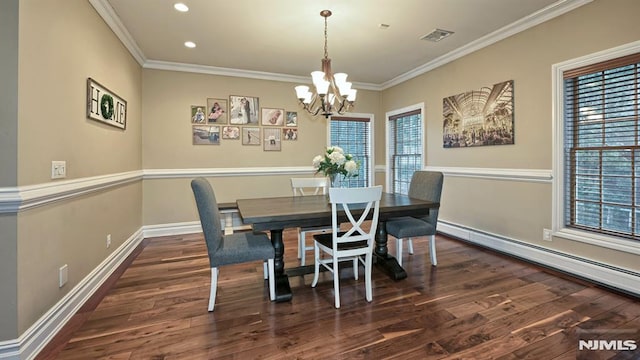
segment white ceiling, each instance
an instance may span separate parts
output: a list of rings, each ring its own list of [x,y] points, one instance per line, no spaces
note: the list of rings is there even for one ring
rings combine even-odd
[[[278,78],[285,81],[307,78],[309,73],[320,68],[324,42],[324,20],[319,14],[324,8],[334,12],[328,19],[328,52],[335,72],[346,72],[356,88],[384,88],[414,76],[585,4],[591,0],[315,0],[274,0],[268,1],[246,0],[181,0],[191,8],[186,14],[173,9],[174,0],[89,0],[143,66],[150,68],[169,68],[261,78]],[[436,28],[454,31],[453,35],[437,43],[419,39]],[[186,48],[183,43],[189,40],[198,44],[195,49]],[[378,27],[383,23],[391,26],[384,30]]]

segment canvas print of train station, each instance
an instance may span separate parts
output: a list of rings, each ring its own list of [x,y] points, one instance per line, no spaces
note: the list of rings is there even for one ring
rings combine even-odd
[[[443,99],[443,147],[448,148],[477,146],[514,144],[513,89],[513,80],[496,84],[491,87],[486,87],[452,96]]]

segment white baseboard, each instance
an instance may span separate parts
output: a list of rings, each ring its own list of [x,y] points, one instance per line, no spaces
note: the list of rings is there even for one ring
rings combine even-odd
[[[610,288],[640,297],[640,274],[624,269],[588,259],[566,254],[550,249],[493,234],[483,232],[452,223],[438,221],[438,232],[484,247],[569,274]]]
[[[33,359],[71,318],[88,300],[137,247],[143,240],[143,233],[141,228],[131,236],[117,249],[112,253],[46,313],[18,338],[8,341],[0,342],[0,359],[9,359],[14,360]]]
[[[144,238],[188,234],[202,232],[201,225],[199,221],[192,221],[190,222],[174,223],[153,225],[149,225],[143,226],[143,230]]]

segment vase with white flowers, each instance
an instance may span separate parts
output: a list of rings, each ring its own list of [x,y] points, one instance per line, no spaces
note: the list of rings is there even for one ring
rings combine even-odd
[[[353,158],[352,154],[345,154],[343,149],[337,146],[331,146],[326,148],[324,155],[317,155],[313,160],[313,165],[316,170],[316,174],[321,173],[325,176],[329,177],[331,182],[331,186],[334,187],[338,186],[338,174],[345,178],[354,177],[358,176],[358,163]]]

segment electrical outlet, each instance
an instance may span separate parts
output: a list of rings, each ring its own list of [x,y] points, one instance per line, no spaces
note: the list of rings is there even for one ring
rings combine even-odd
[[[548,229],[543,229],[543,240],[548,241],[552,241],[552,231]]]
[[[111,234],[108,234],[106,240],[106,247],[109,248],[111,244]]]
[[[59,287],[62,287],[67,283],[68,279],[68,268],[67,264],[66,264],[59,268]]]
[[[52,161],[51,170],[51,179],[65,178],[66,176],[66,161]]]

